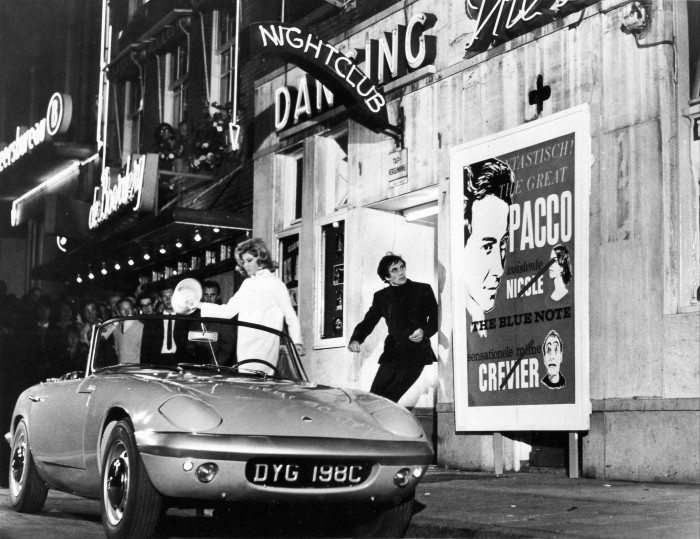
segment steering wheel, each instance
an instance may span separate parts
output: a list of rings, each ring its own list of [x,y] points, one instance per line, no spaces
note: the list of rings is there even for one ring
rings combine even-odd
[[[235,363],[230,367],[234,368],[238,368],[243,365],[250,363],[259,363],[264,365],[272,369],[275,376],[281,376],[280,371],[273,365],[267,361],[260,359],[254,358],[243,360]]]

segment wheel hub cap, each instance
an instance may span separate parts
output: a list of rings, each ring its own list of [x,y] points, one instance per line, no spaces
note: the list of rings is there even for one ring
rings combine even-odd
[[[107,476],[107,496],[111,507],[118,512],[122,512],[128,489],[128,459],[125,453],[122,453],[113,460],[110,465]]]

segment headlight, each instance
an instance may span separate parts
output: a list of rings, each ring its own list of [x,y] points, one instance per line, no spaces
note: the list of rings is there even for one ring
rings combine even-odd
[[[392,405],[380,409],[371,413],[372,416],[383,428],[396,435],[408,438],[419,438],[424,436],[423,429],[412,414],[407,410],[397,405]]]
[[[210,430],[215,428],[222,423],[222,418],[214,408],[205,403],[186,396],[176,396],[165,402],[159,409],[160,413],[171,423],[180,429],[193,432],[201,432]]]

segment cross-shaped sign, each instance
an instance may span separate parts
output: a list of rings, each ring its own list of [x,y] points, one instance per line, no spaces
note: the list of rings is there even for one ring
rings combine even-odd
[[[537,105],[537,113],[538,115],[542,112],[543,108],[543,103],[551,97],[551,86],[543,86],[543,76],[539,74],[536,80],[536,90],[531,91],[528,93],[529,101],[529,105]]]

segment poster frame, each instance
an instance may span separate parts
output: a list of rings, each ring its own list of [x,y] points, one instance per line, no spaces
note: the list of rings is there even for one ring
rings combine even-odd
[[[450,154],[450,245],[452,284],[453,326],[453,353],[455,416],[455,430],[469,432],[526,431],[539,430],[582,431],[589,430],[591,414],[589,360],[589,221],[591,170],[592,162],[589,106],[584,104],[508,130],[483,137],[452,148]],[[465,297],[458,292],[465,289],[463,273],[459,267],[463,257],[464,243],[463,190],[462,185],[464,167],[476,162],[542,143],[554,138],[574,133],[575,138],[574,235],[576,242],[576,255],[574,259],[575,291],[575,365],[577,382],[573,404],[542,404],[487,406],[469,406],[468,361],[459,359],[468,357],[467,332],[457,330],[467,325]]]

